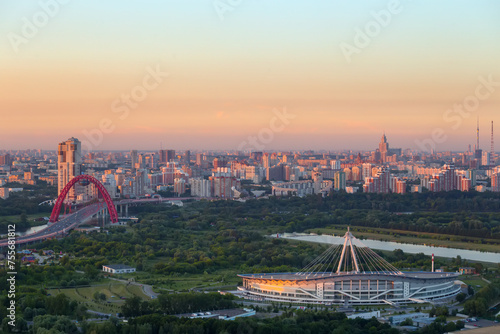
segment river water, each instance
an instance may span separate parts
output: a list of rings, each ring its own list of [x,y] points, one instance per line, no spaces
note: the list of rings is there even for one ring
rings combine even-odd
[[[500,253],[485,252],[459,249],[442,247],[418,245],[409,244],[374,240],[368,239],[361,240],[356,239],[357,247],[360,242],[370,248],[379,250],[392,251],[396,249],[400,249],[406,253],[424,253],[425,255],[429,255],[433,254],[438,257],[455,258],[458,254],[463,259],[486,262],[500,263]],[[343,244],[344,240],[343,237],[327,235],[303,234],[294,234],[286,233],[278,236],[281,238],[329,244]]]
[[[23,236],[35,233],[53,224],[49,223],[47,223],[47,224],[31,227],[23,231],[16,231],[16,235],[21,236]]]

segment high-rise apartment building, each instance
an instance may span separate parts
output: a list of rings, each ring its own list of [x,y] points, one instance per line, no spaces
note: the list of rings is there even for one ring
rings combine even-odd
[[[471,175],[470,171],[465,171],[467,172],[457,170],[454,165],[444,165],[437,174],[432,175],[432,177],[426,177],[421,180],[421,185],[427,188],[431,191],[435,192],[442,191],[450,191],[454,190],[467,191],[471,188],[473,181],[466,175]]]
[[[352,181],[358,181],[362,180],[362,171],[360,167],[354,166],[352,169]]]
[[[371,177],[373,175],[372,172],[373,165],[369,163],[365,163],[363,164],[362,165],[361,176],[361,180],[365,180],[367,177]]]
[[[203,161],[204,161],[204,154],[202,153],[197,153],[196,156],[196,164],[197,166],[201,166]]]
[[[201,197],[211,197],[212,195],[212,184],[210,180],[206,180],[202,178],[192,178],[191,180],[190,178],[191,190],[191,194],[192,196]]]
[[[11,163],[11,158],[9,154],[4,154],[6,155],[0,155],[0,166],[5,165],[9,166]]]
[[[186,182],[184,178],[176,178],[174,181],[174,192],[178,197],[186,192]]]
[[[396,185],[396,188],[394,192],[400,194],[405,194],[406,192],[406,181],[397,179],[399,180],[397,181]]]
[[[263,153],[262,158],[263,167],[266,168],[272,167],[271,166],[271,158],[269,154],[269,153],[265,152],[267,153]]]
[[[466,171],[465,176],[471,180],[471,187],[475,187],[477,184],[477,171],[474,169],[470,169]]]
[[[81,142],[75,138],[71,138],[66,141],[59,144],[58,147],[58,194],[60,194],[67,183],[71,181],[75,177],[81,174],[82,157],[81,154]],[[73,201],[77,199],[78,195],[82,193],[82,188],[77,184],[70,189],[67,198]]]
[[[281,181],[285,180],[285,165],[276,165],[278,166],[270,167],[266,168],[266,179],[269,181]]]
[[[9,188],[0,187],[0,198],[3,199],[7,199],[9,196]]]
[[[346,186],[346,173],[340,171],[336,171],[334,175],[334,190],[338,191],[339,190],[345,190]]]
[[[213,172],[211,177],[209,177],[211,184],[213,196],[221,198],[233,198],[233,193],[232,189],[241,190],[241,184],[240,180],[231,176],[231,172],[229,168],[221,168],[214,172]]]
[[[175,160],[175,150],[160,150],[159,153],[159,162],[161,163],[165,163]]]
[[[175,150],[167,150],[167,161],[165,162],[170,162],[174,160],[175,160],[176,156]]]
[[[491,190],[494,192],[500,192],[500,170],[499,170],[493,174],[491,178]]]
[[[131,168],[134,172],[136,168],[136,164],[138,163],[138,152],[137,150],[133,150],[130,152],[131,162]]]
[[[383,166],[373,177],[369,177],[365,178],[365,182],[363,186],[363,192],[372,193],[389,193],[391,186],[390,180],[391,182],[391,176],[389,168]]]
[[[165,185],[172,184],[174,183],[175,175],[177,168],[176,164],[173,162],[168,162],[166,166],[162,168],[163,180],[163,184]]]
[[[496,192],[500,192],[500,166],[495,166],[491,171],[491,191]]]
[[[484,166],[490,166],[490,152],[484,151],[482,153],[482,163],[480,163]]]
[[[331,169],[336,170],[340,170],[341,168],[341,164],[340,160],[331,160],[330,165],[331,163]]]

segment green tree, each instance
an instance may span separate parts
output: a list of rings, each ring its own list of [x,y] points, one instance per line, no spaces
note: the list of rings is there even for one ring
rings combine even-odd
[[[122,313],[124,317],[133,317],[141,315],[140,310],[141,312],[141,298],[136,296],[127,299],[122,307]]]
[[[79,333],[76,326],[68,317],[64,316],[46,315],[41,316],[34,317],[33,329],[33,333],[41,333],[45,332],[50,333],[58,333],[75,334]],[[47,330],[49,331],[44,331],[43,329]]]
[[[460,293],[456,296],[456,300],[460,303],[464,301],[466,297],[466,294],[464,293]]]
[[[474,300],[468,300],[464,305],[464,312],[470,316],[482,316],[486,313],[487,307],[485,300],[482,298],[478,298]]]
[[[20,224],[23,226],[27,226],[28,222],[27,221],[27,216],[25,212],[24,212],[22,213],[21,214],[19,218],[20,222]]]
[[[85,276],[92,280],[96,279],[99,273],[99,271],[93,266],[89,264],[86,264],[84,270]]]

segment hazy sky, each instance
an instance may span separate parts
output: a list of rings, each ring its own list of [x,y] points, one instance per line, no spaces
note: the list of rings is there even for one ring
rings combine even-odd
[[[416,141],[429,140],[434,132],[440,133],[433,142],[438,150],[463,150],[475,141],[476,116],[480,118],[482,149],[489,149],[490,121],[495,120],[500,135],[500,1],[391,1],[199,0],[156,1],[98,0],[6,0],[0,2],[0,148],[15,149],[34,148],[55,149],[58,143],[74,135],[93,149],[156,149],[160,147],[179,149],[333,149],[375,149],[384,130],[392,147],[418,148]],[[282,113],[285,108],[289,118],[277,118],[276,111]],[[248,136],[255,136],[258,144],[249,144]]]

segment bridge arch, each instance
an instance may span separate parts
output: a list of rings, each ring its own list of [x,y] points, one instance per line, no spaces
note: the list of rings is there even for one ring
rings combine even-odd
[[[116,209],[112,200],[109,194],[101,182],[100,182],[95,178],[89,175],[78,175],[71,180],[63,189],[57,199],[50,218],[50,222],[54,222],[58,221],[60,211],[66,197],[70,189],[78,182],[82,180],[87,180],[95,185],[102,196],[108,208],[108,209],[112,223],[118,223],[118,215]]]

